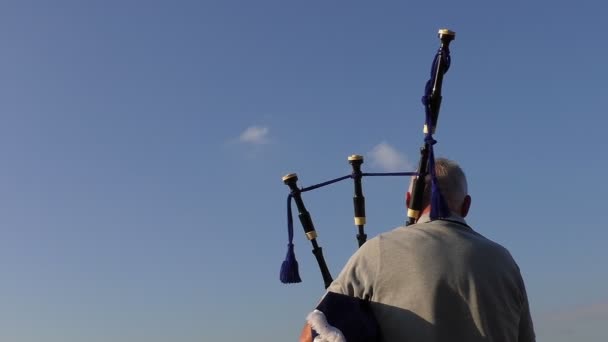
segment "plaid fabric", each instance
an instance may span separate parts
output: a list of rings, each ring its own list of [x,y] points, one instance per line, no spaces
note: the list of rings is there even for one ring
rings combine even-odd
[[[328,292],[313,312],[308,315],[307,320],[313,330],[313,337],[315,342],[376,342],[381,341],[377,322],[372,312],[368,301],[357,298],[331,292]]]

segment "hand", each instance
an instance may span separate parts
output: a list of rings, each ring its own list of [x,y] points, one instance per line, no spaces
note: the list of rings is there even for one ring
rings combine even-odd
[[[299,342],[313,342],[312,335],[312,329],[309,324],[305,324],[304,328],[302,330]]]

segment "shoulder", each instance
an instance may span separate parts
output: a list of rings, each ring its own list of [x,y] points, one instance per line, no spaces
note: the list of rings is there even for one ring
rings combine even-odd
[[[369,240],[356,250],[354,254],[349,259],[339,274],[328,287],[328,291],[358,298],[370,298],[373,294],[374,283],[378,272],[380,262],[379,253],[379,240],[375,238]]]
[[[354,252],[350,259],[351,262],[357,262],[362,260],[371,258],[373,259],[378,256],[381,249],[382,239],[381,234],[368,240]]]
[[[420,251],[421,249],[429,252],[436,251],[445,254],[450,250],[460,253],[476,255],[486,255],[493,258],[497,257],[505,261],[512,261],[511,255],[505,247],[481,234],[475,229],[463,223],[444,220],[435,220],[429,222],[419,223],[412,225],[399,227],[378,236],[380,247],[381,250],[390,249],[392,245],[400,247],[407,247],[412,251]]]

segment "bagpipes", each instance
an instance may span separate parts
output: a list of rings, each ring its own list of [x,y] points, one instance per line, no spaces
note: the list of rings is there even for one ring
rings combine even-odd
[[[417,172],[366,173],[362,172],[363,156],[359,155],[352,155],[347,158],[352,167],[351,174],[308,187],[301,188],[297,186],[298,176],[294,173],[286,174],[281,180],[289,187],[290,192],[287,198],[288,248],[286,258],[281,267],[279,280],[283,283],[301,283],[297,261],[295,257],[293,239],[293,220],[291,208],[292,200],[296,203],[299,219],[307,238],[312,244],[312,252],[316,259],[321,272],[325,288],[329,287],[333,280],[324,258],[322,250],[317,241],[317,234],[310,214],[306,208],[302,199],[302,193],[316,189],[347,179],[353,179],[354,185],[353,205],[354,209],[354,223],[358,230],[356,237],[360,248],[366,242],[367,236],[364,229],[366,223],[365,208],[365,199],[362,188],[362,178],[366,176],[415,176],[411,193],[411,198],[407,212],[408,220],[405,225],[414,224],[420,216],[422,210],[424,193],[429,175],[431,183],[431,219],[449,216],[449,211],[436,183],[433,146],[436,142],[433,137],[436,129],[442,97],[441,93],[444,75],[450,67],[450,56],[449,45],[455,37],[455,32],[442,28],[438,33],[441,44],[432,63],[430,79],[427,81],[422,102],[425,108],[424,143],[420,150],[420,157]]]

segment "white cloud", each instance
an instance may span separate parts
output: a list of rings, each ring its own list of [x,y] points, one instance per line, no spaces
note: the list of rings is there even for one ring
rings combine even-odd
[[[269,142],[268,136],[269,134],[269,128],[265,126],[255,126],[255,125],[247,128],[242,132],[239,138],[240,142],[252,144],[256,145],[265,144]]]
[[[381,168],[388,172],[405,171],[413,171],[413,168],[411,164],[408,160],[406,156],[398,151],[393,147],[386,142],[382,142],[374,147],[369,154],[371,158],[373,166]]]

